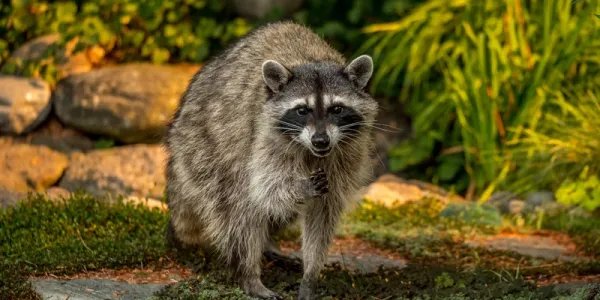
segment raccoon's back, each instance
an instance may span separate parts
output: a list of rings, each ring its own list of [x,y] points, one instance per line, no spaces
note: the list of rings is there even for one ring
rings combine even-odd
[[[256,130],[256,123],[261,116],[262,105],[267,100],[267,94],[261,71],[262,63],[269,59],[276,60],[285,66],[291,68],[308,62],[325,60],[345,64],[344,57],[306,27],[288,22],[280,22],[261,27],[249,33],[206,64],[191,81],[167,134],[167,146],[171,152],[185,158],[187,166],[197,166],[201,164],[209,164],[221,168],[213,172],[233,171],[232,176],[238,177],[237,171],[249,157]]]

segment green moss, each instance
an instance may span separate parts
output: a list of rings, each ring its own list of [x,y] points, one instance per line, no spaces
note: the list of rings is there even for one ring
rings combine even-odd
[[[34,291],[31,283],[25,278],[21,269],[13,265],[8,265],[0,263],[0,299],[5,299],[9,300],[13,299],[28,300],[41,300],[41,297]]]
[[[112,205],[84,194],[76,194],[65,203],[50,202],[39,196],[32,197],[30,201],[22,202],[17,206],[0,212],[0,256],[4,264],[19,265],[32,274],[41,274],[45,272],[63,274],[106,267],[110,268],[139,265],[157,262],[165,253],[164,230],[167,220],[167,215],[161,212],[118,202]]]

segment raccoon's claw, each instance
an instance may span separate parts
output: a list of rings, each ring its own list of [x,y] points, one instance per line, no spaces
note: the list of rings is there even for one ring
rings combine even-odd
[[[251,280],[246,280],[242,281],[242,288],[245,293],[250,296],[261,299],[284,299],[279,294],[266,288],[259,279],[253,279],[255,280],[249,279]]]
[[[320,168],[319,168],[311,174],[310,178],[311,186],[313,190],[315,196],[321,196],[327,193],[328,193],[328,181],[326,173]]]

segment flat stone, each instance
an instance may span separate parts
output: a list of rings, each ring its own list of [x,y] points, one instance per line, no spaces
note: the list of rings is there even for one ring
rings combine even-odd
[[[397,261],[376,255],[363,255],[359,257],[350,255],[332,255],[328,255],[326,264],[329,265],[337,264],[346,270],[361,274],[365,274],[377,272],[380,267],[401,269],[407,266],[406,262],[402,261]],[[289,256],[293,258],[302,260],[302,252],[291,252]]]
[[[70,164],[58,186],[74,192],[80,189],[98,197],[110,196],[115,197],[124,196],[147,197],[157,199],[162,198],[166,182],[164,170],[166,161],[166,153],[161,145],[136,144],[99,150],[94,150],[87,153],[74,153],[70,155]]]
[[[366,189],[363,198],[372,202],[389,207],[393,207],[402,205],[411,202],[419,201],[427,197],[442,201],[444,203],[451,201],[456,201],[461,202],[465,200],[457,195],[452,195],[441,188],[436,186],[415,180],[406,180],[391,174],[387,174],[380,177]]]
[[[87,73],[70,76],[59,83],[53,96],[54,106],[57,115],[63,123],[88,133],[109,136],[126,143],[151,142],[159,141],[163,136],[167,124],[172,117],[178,105],[182,94],[197,68],[188,68],[140,63],[113,66],[91,71]]]
[[[68,164],[68,159],[66,155],[52,150],[44,146],[36,146],[20,144],[16,145],[0,145],[0,178],[0,187],[8,190],[20,192],[37,191],[42,191],[51,186],[59,180]]]
[[[475,247],[482,247],[495,250],[510,251],[518,253],[522,255],[550,260],[554,260],[573,261],[579,259],[584,259],[577,257],[574,253],[575,246],[561,243],[550,237],[521,235],[517,236],[503,235],[501,236],[492,236],[470,240],[466,242],[467,245]]]
[[[146,299],[152,297],[153,294],[165,286],[167,284],[134,284],[106,279],[80,279],[66,280],[44,279],[37,279],[32,281],[35,290],[43,299],[52,300],[94,300],[117,299],[125,300],[130,299]]]
[[[51,108],[50,99],[51,93],[49,85],[41,79],[17,77],[17,76],[0,75],[0,133],[19,134],[27,133],[43,122],[48,116]]]

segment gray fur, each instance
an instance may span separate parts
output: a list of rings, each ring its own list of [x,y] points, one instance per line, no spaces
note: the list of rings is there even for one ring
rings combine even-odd
[[[177,238],[186,244],[210,245],[234,271],[243,290],[249,295],[267,298],[278,296],[263,285],[260,279],[262,253],[272,246],[271,234],[298,218],[301,222],[303,230],[302,240],[304,272],[299,299],[313,299],[317,280],[326,258],[340,215],[370,178],[372,165],[369,158],[374,146],[370,126],[363,126],[351,138],[337,134],[331,153],[325,157],[316,157],[298,135],[292,138],[278,130],[278,119],[290,108],[290,101],[308,101],[318,93],[324,94],[321,100],[342,102],[360,113],[366,124],[373,122],[378,110],[377,104],[363,89],[371,74],[364,57],[349,66],[343,57],[307,28],[288,22],[265,25],[248,34],[204,66],[191,81],[168,131],[166,141],[169,157],[167,168],[167,196],[173,230]],[[328,133],[333,135],[336,129],[328,126]]]

